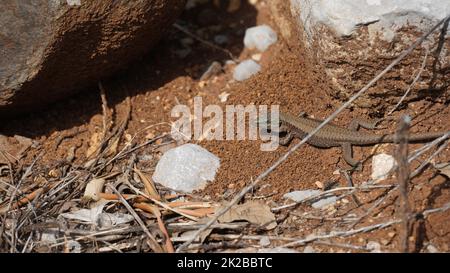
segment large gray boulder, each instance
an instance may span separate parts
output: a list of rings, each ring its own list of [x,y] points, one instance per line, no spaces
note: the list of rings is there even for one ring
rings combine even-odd
[[[10,114],[26,111],[67,96],[111,74],[150,49],[158,40],[164,30],[170,27],[174,20],[184,8],[184,0],[74,0],[9,0],[0,2],[0,118]]]

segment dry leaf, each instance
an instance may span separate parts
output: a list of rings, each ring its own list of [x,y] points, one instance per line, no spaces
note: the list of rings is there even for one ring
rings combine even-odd
[[[134,171],[136,172],[143,183],[147,193],[153,198],[157,200],[161,200],[161,197],[158,192],[152,180],[150,179],[146,176],[139,170],[135,168]]]
[[[440,163],[434,164],[434,167],[442,174],[450,178],[450,162],[445,162],[447,163]]]
[[[268,230],[275,228],[277,226],[276,221],[275,215],[271,212],[270,207],[262,202],[256,201],[249,201],[249,202],[239,205],[233,207],[220,217],[218,221],[227,223],[239,220],[245,220],[253,224],[259,225],[263,227]]]
[[[86,186],[85,191],[83,197],[83,201],[97,201],[101,198],[97,195],[102,192],[104,184],[106,180],[103,178],[95,178],[97,179],[92,179]]]

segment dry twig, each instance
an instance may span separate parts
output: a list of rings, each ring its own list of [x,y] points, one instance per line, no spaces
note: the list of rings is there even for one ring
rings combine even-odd
[[[408,187],[410,174],[408,160],[408,140],[409,128],[411,120],[409,116],[403,116],[400,121],[396,134],[396,141],[399,144],[396,153],[396,158],[398,166],[397,170],[399,190],[400,190],[400,212],[402,217],[401,244],[401,252],[408,252],[408,242],[410,226],[410,211],[408,197]]]

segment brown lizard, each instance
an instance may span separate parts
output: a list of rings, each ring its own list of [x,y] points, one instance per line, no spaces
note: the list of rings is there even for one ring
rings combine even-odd
[[[337,147],[341,146],[343,150],[343,157],[348,164],[354,167],[358,166],[359,162],[352,157],[352,145],[365,146],[373,145],[381,143],[395,143],[395,134],[379,135],[371,133],[358,131],[359,127],[370,129],[375,128],[375,123],[358,120],[353,120],[348,128],[341,127],[333,124],[328,123],[307,141],[310,145],[321,148]],[[280,136],[279,144],[284,145],[288,145],[294,137],[303,138],[321,124],[323,121],[307,117],[303,114],[296,116],[284,112],[280,112],[279,116],[280,122],[279,130]],[[435,139],[444,135],[446,132],[429,132],[425,133],[412,134],[408,137],[409,142],[422,142]]]

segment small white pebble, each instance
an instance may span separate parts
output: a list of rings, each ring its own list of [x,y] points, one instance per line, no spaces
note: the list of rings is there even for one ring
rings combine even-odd
[[[324,186],[322,182],[318,181],[316,181],[315,184],[317,187],[317,188],[322,189],[324,188]]]
[[[322,192],[318,190],[304,190],[302,191],[294,191],[283,195],[284,198],[290,199],[296,202],[300,202],[304,200],[305,199],[318,194]]]
[[[261,60],[262,54],[258,53],[257,54],[253,54],[251,57],[254,61],[258,61],[257,62]]]
[[[440,251],[434,246],[430,244],[427,246],[427,251],[430,253],[439,253]]]
[[[385,179],[388,177],[388,173],[395,167],[396,163],[396,162],[393,156],[386,154],[378,154],[373,157],[372,162],[372,171],[371,178],[376,181],[380,181]]]
[[[265,236],[261,238],[259,242],[260,246],[265,247],[269,246],[270,245],[270,241],[268,236]]]
[[[322,199],[312,204],[312,207],[316,209],[323,208],[325,208],[337,202],[337,198],[336,196],[332,196],[324,199]]]
[[[311,246],[306,246],[303,251],[303,253],[314,253],[316,252],[314,248]]]
[[[272,30],[273,29],[266,25],[261,25],[256,27],[248,28],[246,31],[244,39],[244,44],[246,48],[253,49],[255,48],[261,52],[265,51],[273,44],[277,41],[277,36],[276,32]]]
[[[233,78],[237,81],[243,81],[248,79],[259,72],[261,70],[261,66],[259,64],[252,60],[245,60],[235,67],[233,75]]]
[[[222,93],[218,95],[218,96],[220,100],[220,102],[222,102],[223,103],[227,101],[230,94],[226,92],[222,92]]]
[[[184,144],[184,145],[171,149],[165,152],[157,164],[153,177],[154,181],[174,190],[187,192],[190,193],[195,190],[199,190],[204,188],[208,181],[213,181],[220,164],[220,159],[216,156],[200,146],[193,144]]]
[[[377,242],[373,241],[369,241],[366,246],[367,249],[371,250],[371,253],[380,253],[381,251],[381,245]]]

